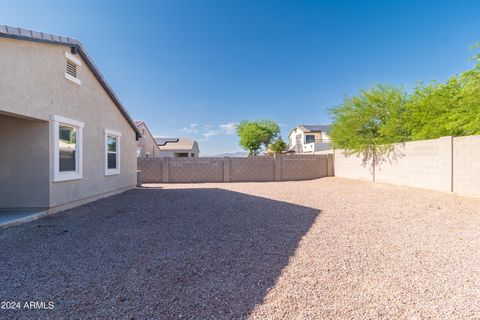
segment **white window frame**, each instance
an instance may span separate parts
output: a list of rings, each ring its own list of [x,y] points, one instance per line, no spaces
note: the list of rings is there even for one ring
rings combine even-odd
[[[78,67],[82,66],[81,65],[81,60],[76,57],[73,55],[65,51],[65,58],[74,64]],[[78,85],[81,85],[81,80],[78,78],[72,76],[66,72],[64,74],[65,78],[73,82]]]
[[[117,131],[108,129],[104,129],[104,141],[105,139],[104,146],[105,144],[104,156],[105,176],[116,175],[120,174],[120,169],[121,165],[120,161],[121,155],[120,157],[121,147],[121,133]],[[117,168],[113,169],[109,169],[108,166],[108,136],[114,136],[118,139],[116,144],[117,148],[116,153],[116,162]]]
[[[80,179],[84,178],[83,177],[83,133],[84,123],[80,121],[71,119],[57,115],[52,116],[53,126],[53,149],[52,147],[54,153],[52,158],[54,162],[53,166],[54,170],[53,181],[56,182]],[[76,129],[76,134],[75,171],[65,172],[59,172],[59,129],[60,125],[63,125],[73,127]]]

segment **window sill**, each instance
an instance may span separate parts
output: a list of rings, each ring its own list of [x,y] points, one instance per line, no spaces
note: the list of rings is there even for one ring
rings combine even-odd
[[[75,180],[79,180],[83,178],[82,175],[76,172],[70,172],[66,173],[56,173],[53,181],[56,182],[68,181]]]
[[[64,75],[66,79],[80,86],[81,84],[81,80],[70,75],[71,74],[65,73]]]
[[[120,170],[116,169],[118,170],[108,170],[105,172],[105,176],[121,175],[120,174]]]

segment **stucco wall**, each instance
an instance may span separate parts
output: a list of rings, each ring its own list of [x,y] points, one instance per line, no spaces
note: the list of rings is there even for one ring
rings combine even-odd
[[[150,157],[157,158],[155,157],[160,157],[160,151],[153,136],[151,134],[148,129],[144,123],[141,124],[137,126],[137,127],[142,135],[142,137],[138,140],[137,144],[140,149],[140,157],[143,158]]]
[[[0,208],[49,208],[49,123],[44,121],[34,121],[7,116],[0,114]]]
[[[65,51],[69,51],[69,47],[28,41],[0,38],[0,111],[6,111],[47,121],[51,120],[54,114],[84,122],[83,136],[83,179],[63,182],[50,182],[50,206],[53,207],[127,188],[134,187],[136,183],[136,147],[135,132],[82,59],[79,54],[75,56],[82,61],[82,66],[78,68],[78,78],[83,82],[80,86],[66,79],[64,75],[66,66]],[[121,175],[104,176],[104,128],[121,132]],[[53,177],[53,165],[50,165],[50,176]],[[52,136],[53,125],[50,123],[50,132]],[[50,149],[50,162],[54,152]]]
[[[177,182],[243,182],[266,181],[281,181],[314,179],[333,175],[333,155],[297,155],[238,158],[221,157],[203,158],[154,158],[138,159],[138,168],[142,173],[144,183]]]

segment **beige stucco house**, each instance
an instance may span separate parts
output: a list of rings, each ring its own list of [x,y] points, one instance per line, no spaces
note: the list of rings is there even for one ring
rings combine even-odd
[[[55,212],[127,190],[136,186],[136,141],[140,134],[133,121],[91,59],[80,42],[74,39],[0,25],[0,209],[38,209]]]
[[[197,141],[191,139],[185,138],[155,138],[155,139],[160,150],[160,157],[186,157],[190,158],[199,157],[200,152],[199,147]]]
[[[331,148],[330,139],[328,135],[329,125],[307,125],[301,124],[291,130],[288,140],[288,149],[289,151],[301,154],[302,153],[319,153],[330,152]]]
[[[137,158],[156,158],[160,157],[160,150],[156,142],[154,137],[151,133],[144,121],[135,121],[135,125],[141,134],[141,136],[138,140],[137,145]]]

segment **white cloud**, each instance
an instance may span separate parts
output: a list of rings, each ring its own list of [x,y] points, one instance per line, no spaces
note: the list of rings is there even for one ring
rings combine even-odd
[[[217,125],[213,125],[207,124],[200,127],[199,124],[195,123],[190,124],[188,127],[184,127],[181,131],[189,134],[199,135],[203,138],[197,139],[200,141],[205,141],[212,137],[222,135],[231,135],[235,134],[236,126],[237,122],[230,122],[223,124]]]
[[[202,128],[202,136],[205,138],[201,141],[205,141],[207,140],[211,137],[219,135],[221,133],[220,131],[213,128],[212,127],[211,125],[204,125]]]
[[[184,127],[181,131],[189,133],[197,133],[199,132],[198,125],[197,123],[193,123],[188,126],[189,127]]]
[[[224,134],[228,135],[232,135],[235,134],[236,127],[237,123],[233,122],[229,122],[231,123],[221,124],[218,126],[223,130]]]

